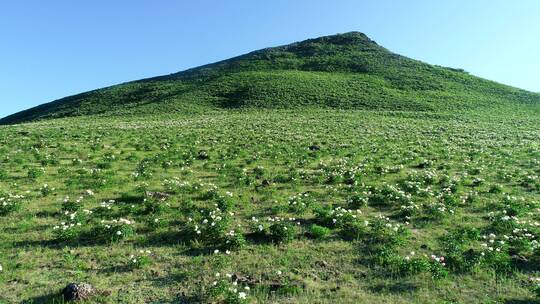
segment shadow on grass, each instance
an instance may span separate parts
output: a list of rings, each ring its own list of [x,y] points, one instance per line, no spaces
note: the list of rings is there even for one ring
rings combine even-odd
[[[13,247],[16,248],[41,247],[52,248],[61,248],[62,244],[59,243],[55,240],[24,240],[22,241],[17,241],[13,242]]]
[[[177,295],[176,299],[171,302],[171,304],[183,304],[200,303],[204,303],[204,299],[202,296],[198,295],[192,295],[181,294]]]
[[[207,244],[194,242],[184,233],[180,231],[164,231],[156,233],[135,242],[136,246],[147,247],[178,247],[177,254],[187,256],[197,256],[214,254],[215,246],[211,246]]]
[[[56,217],[60,215],[60,212],[58,211],[46,210],[44,211],[40,211],[35,214],[37,218],[38,217],[41,218]]]
[[[61,304],[66,303],[62,295],[58,293],[54,293],[56,294],[52,294],[35,297],[25,300],[22,301],[21,304]]]
[[[64,299],[63,295],[59,292],[60,293],[46,295],[35,297],[22,301],[21,304],[63,304],[70,303],[87,304],[104,303],[108,303],[107,296],[101,295],[97,295],[89,299],[85,300],[81,300],[73,302],[73,301],[69,302]]]
[[[510,299],[503,302],[506,304],[540,304],[540,300],[526,299]]]
[[[70,248],[87,247],[91,247],[97,245],[103,245],[109,243],[103,240],[97,240],[91,239],[91,234],[89,231],[86,236],[86,234],[77,239],[70,241],[61,241],[53,239],[47,240],[29,240],[19,241],[13,242],[13,247],[18,248],[38,247],[56,249],[67,247]]]
[[[117,243],[124,241],[113,242],[106,239],[96,239],[93,231],[84,231],[79,238],[68,241],[64,241],[55,239],[43,240],[29,240],[17,241],[13,242],[13,248],[19,248],[38,247],[47,248],[58,249],[66,247],[68,248],[72,248],[91,247],[101,245],[105,245]]]
[[[250,243],[252,244],[259,245],[268,244],[272,244],[271,240],[266,236],[264,234],[258,233],[254,232],[256,233],[250,233],[245,235],[246,240]]]
[[[152,284],[156,286],[172,285],[173,284],[180,282],[182,282],[188,279],[188,275],[185,273],[179,272],[175,272],[177,273],[172,273],[168,275],[163,277],[159,277],[152,280]]]
[[[528,260],[524,259],[521,257],[517,256],[513,256],[512,259],[512,266],[516,268],[518,270],[527,273],[532,273],[540,271],[540,261],[534,260]]]
[[[127,266],[112,266],[110,267],[109,267],[98,270],[98,273],[106,274],[121,273],[125,273],[129,272],[133,270],[131,267]]]
[[[407,282],[397,282],[399,283],[383,284],[385,283],[375,285],[370,288],[372,292],[379,293],[399,294],[404,293],[410,293],[415,291],[419,288],[418,284]]]
[[[141,246],[153,246],[157,247],[174,246],[180,246],[188,242],[189,240],[186,235],[179,231],[159,231],[146,236],[142,239],[137,241],[136,243]]]
[[[130,194],[125,194],[118,197],[112,198],[112,200],[114,200],[118,202],[130,205],[136,205],[140,204],[144,201],[145,197],[144,195],[140,194],[134,194],[136,195]]]

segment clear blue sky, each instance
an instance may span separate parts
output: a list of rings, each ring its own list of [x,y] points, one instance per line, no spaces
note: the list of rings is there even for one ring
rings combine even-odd
[[[410,0],[406,1],[384,0],[259,0],[202,0],[190,1],[154,0],[100,0],[84,1],[62,0],[1,0],[0,5],[0,117],[46,102],[69,95],[126,81],[175,72],[200,65],[224,59],[260,48],[284,44],[313,37],[356,30],[363,32],[382,45],[395,52],[434,64],[463,68],[476,75],[533,91],[540,92],[540,0],[509,1],[505,0]]]

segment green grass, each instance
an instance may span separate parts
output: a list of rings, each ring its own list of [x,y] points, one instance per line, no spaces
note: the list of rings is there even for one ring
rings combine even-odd
[[[540,237],[540,208],[540,136],[538,115],[511,117],[496,111],[463,115],[413,112],[316,110],[227,110],[187,116],[115,118],[73,118],[0,128],[1,196],[22,195],[19,208],[0,217],[0,291],[0,303],[61,303],[56,294],[70,281],[86,281],[111,294],[93,300],[104,303],[191,303],[226,300],[232,302],[239,300],[228,289],[232,283],[226,274],[238,274],[240,287],[249,286],[247,301],[289,303],[335,302],[340,303],[499,303],[532,302],[536,298],[529,277],[539,277],[539,256],[533,241]],[[484,234],[516,236],[516,241],[501,245],[501,253],[480,258]],[[123,233],[121,238],[102,230],[100,221],[122,218],[133,220],[132,233]],[[86,215],[75,220],[81,223],[71,238],[59,238],[54,227],[70,220],[63,208]],[[218,205],[223,220],[214,229],[201,224]],[[517,216],[520,222],[504,222],[498,213],[504,210]],[[168,193],[165,202],[145,195],[145,191]],[[533,236],[518,242],[520,233],[511,230],[526,227]],[[445,267],[433,262],[431,255],[446,257]],[[379,214],[390,217],[378,226]],[[197,236],[195,224],[203,233]],[[399,233],[391,230],[399,224]]]

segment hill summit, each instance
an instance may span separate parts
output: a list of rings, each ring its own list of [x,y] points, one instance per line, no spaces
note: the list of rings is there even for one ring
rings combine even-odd
[[[0,119],[0,124],[11,124],[45,119],[87,115],[129,115],[175,113],[188,113],[216,109],[251,108],[298,108],[302,107],[377,110],[416,111],[459,111],[514,106],[524,104],[540,104],[540,95],[472,76],[462,70],[431,65],[390,52],[359,31],[321,37],[277,47],[267,48],[215,63],[164,76],[125,83],[64,98]]]

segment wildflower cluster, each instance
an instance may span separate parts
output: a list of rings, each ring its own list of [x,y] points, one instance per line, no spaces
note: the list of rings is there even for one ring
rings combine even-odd
[[[369,201],[369,197],[372,193],[368,190],[365,191],[353,193],[349,198],[347,202],[349,207],[355,209],[356,209],[367,206]]]
[[[478,177],[474,177],[476,178],[473,178],[471,182],[471,186],[476,187],[480,186],[481,185],[485,182],[485,179]]]
[[[86,210],[72,212],[68,211],[63,212],[60,224],[53,227],[53,232],[57,240],[62,241],[71,241],[79,238],[82,232],[82,226],[87,222],[87,216],[92,214],[92,211],[84,209]]]
[[[438,175],[433,171],[425,170],[427,171],[415,172],[409,174],[407,178],[400,183],[401,188],[405,191],[412,194],[417,194],[423,196],[427,196],[431,191],[430,185],[434,184]]]
[[[305,192],[307,193],[302,193],[292,196],[288,199],[287,205],[290,212],[292,212],[300,214],[304,212],[312,205],[314,201],[313,200],[310,196],[309,193]]]
[[[25,197],[21,195],[13,195],[9,194],[7,195],[0,195],[0,216],[5,216],[9,214],[19,210],[21,206],[21,201]]]
[[[398,214],[398,216],[406,220],[406,221],[410,221],[413,217],[419,215],[420,213],[420,206],[412,201],[410,201],[405,204],[401,205]]]
[[[206,245],[227,250],[237,249],[243,247],[246,242],[243,234],[235,229],[233,226],[233,221],[234,213],[230,212],[224,212],[220,209],[216,207],[215,209],[207,210],[202,210],[193,217],[188,217],[186,225],[186,232],[190,235],[193,240],[201,241]]]
[[[44,184],[39,190],[43,197],[50,195],[53,191],[55,191],[55,188],[51,187],[47,184]]]
[[[427,272],[430,274],[433,279],[440,279],[445,277],[448,275],[448,271],[446,268],[445,258],[443,256],[439,256],[433,255],[429,256],[425,254],[421,255],[418,255],[413,251],[406,256],[397,258],[391,261],[391,266],[396,267],[398,272],[403,275],[412,275]]]
[[[349,185],[353,185],[357,184],[357,180],[360,175],[362,167],[360,166],[355,166],[350,164],[350,160],[346,158],[340,158],[342,159],[335,160],[331,162],[319,162],[318,169],[317,173],[321,175],[324,183],[331,184],[336,184],[341,183]]]
[[[324,226],[335,229],[338,229],[341,237],[348,240],[357,240],[365,235],[369,221],[361,217],[362,211],[358,210],[346,209],[339,206],[333,209],[323,208],[315,210],[317,221]]]
[[[73,211],[71,212],[77,211],[83,208],[83,202],[82,204],[83,198],[82,196],[75,200],[76,201],[70,200],[70,196],[66,196],[62,202],[62,210],[67,211]]]
[[[377,215],[372,221],[367,224],[368,229],[366,231],[364,238],[364,243],[366,251],[370,252],[374,256],[375,262],[381,265],[386,265],[397,253],[398,246],[404,244],[407,236],[409,234],[407,229],[401,224],[392,222],[389,218],[382,215]]]
[[[444,202],[438,201],[439,202],[434,202],[427,204],[425,204],[423,210],[425,215],[433,219],[437,219],[439,220],[455,214],[455,210],[453,208],[449,208]]]
[[[539,236],[537,231],[530,230],[529,228],[515,228],[510,235],[503,235],[504,238],[508,240],[509,245],[513,248],[513,251],[518,252],[524,252],[537,251],[540,247]]]
[[[184,181],[177,177],[173,177],[169,179],[165,179],[163,182],[163,185],[167,191],[174,193],[192,193],[199,190],[199,185],[197,184],[192,184],[192,183],[188,181]]]
[[[256,218],[254,216],[251,220],[252,228],[255,234],[262,236],[267,238],[273,242],[278,243],[287,243],[293,240],[296,236],[297,232],[297,227],[300,223],[294,218],[269,217],[264,220],[260,221]]]
[[[526,252],[514,245],[524,240],[521,230],[516,230],[514,234],[500,234],[490,233],[482,235],[475,229],[470,229],[453,232],[443,238],[443,247],[445,248],[449,265],[452,269],[462,271],[470,271],[475,268],[480,266],[489,267],[499,271],[509,271],[511,264],[511,254],[531,254],[531,247],[527,247]]]
[[[442,190],[448,193],[457,193],[459,186],[461,182],[459,177],[444,174],[439,176],[439,184]]]
[[[488,217],[491,221],[490,230],[501,235],[501,239],[509,244],[514,252],[528,253],[535,250],[540,247],[539,241],[540,237],[540,222],[531,220],[522,220],[516,216],[507,215],[509,214],[508,210],[504,210],[499,212],[490,212]]]
[[[322,224],[329,227],[335,227],[340,228],[345,226],[351,223],[359,220],[359,217],[362,213],[362,211],[358,209],[356,210],[348,209],[338,206],[333,209],[325,208],[320,208],[315,210],[317,220]]]
[[[160,198],[152,197],[147,195],[143,200],[142,205],[143,210],[141,211],[145,214],[159,214],[163,213],[166,209],[170,207],[170,203],[166,202],[166,198]]]
[[[540,277],[531,277],[529,279],[531,286],[532,289],[536,296],[536,297],[540,299]]]
[[[141,161],[138,165],[136,169],[131,175],[135,180],[142,179],[146,179],[152,177],[153,173],[151,169],[151,164],[149,160],[146,159]]]
[[[381,189],[373,188],[371,196],[369,200],[370,204],[375,206],[380,205],[391,205],[397,203],[403,205],[410,204],[412,199],[412,195],[404,191],[397,186],[385,184]]]
[[[79,222],[66,222],[62,221],[60,224],[53,227],[53,231],[55,235],[55,238],[60,241],[70,241],[75,239],[78,238],[81,233],[81,223]]]
[[[45,169],[41,167],[39,168],[32,168],[28,170],[27,174],[28,178],[32,179],[36,179],[44,175],[45,171]]]
[[[225,193],[221,193],[216,185],[211,183],[209,184],[201,184],[201,187],[203,187],[203,193],[201,197],[202,199],[207,200],[213,201],[215,206],[223,211],[227,211],[233,209],[234,205],[234,201],[232,199],[234,193],[227,191]]]
[[[462,272],[470,271],[479,266],[482,262],[482,257],[480,253],[480,248],[476,245],[481,238],[480,233],[477,229],[467,228],[469,229],[458,229],[450,232],[440,239],[442,247],[445,253],[445,261],[450,269]]]
[[[398,164],[400,165],[388,166],[376,166],[374,169],[375,172],[381,175],[387,174],[390,173],[397,173],[401,171],[404,167],[403,164]]]
[[[115,200],[109,200],[107,201],[102,201],[96,209],[95,207],[95,212],[99,214],[106,214],[110,213],[114,206],[116,202]]]
[[[167,227],[168,223],[169,223],[167,219],[157,218],[148,217],[146,221],[148,227],[152,229]]]
[[[222,275],[219,273],[215,273],[215,280],[211,284],[208,295],[210,301],[214,302],[218,302],[228,304],[242,304],[248,302],[248,293],[250,290],[250,286],[241,286],[232,274],[228,274]]]
[[[147,250],[140,250],[136,253],[130,255],[128,261],[129,268],[134,269],[138,269],[143,268],[150,264],[151,262],[151,251]]]
[[[493,252],[502,252],[507,248],[506,244],[507,245],[506,241],[509,237],[505,236],[504,240],[492,233],[488,235],[483,235],[482,238],[484,241],[481,245],[484,250],[484,251],[481,252],[481,255],[484,256]]]
[[[135,223],[134,221],[122,218],[118,219],[108,220],[101,220],[98,226],[95,227],[93,235],[99,240],[109,242],[115,242],[129,237],[135,234],[135,231],[133,227]]]
[[[529,174],[529,175],[524,176],[521,181],[521,185],[526,188],[538,191],[539,189],[540,191],[540,176],[538,175]]]

